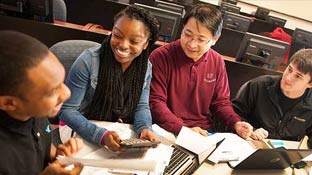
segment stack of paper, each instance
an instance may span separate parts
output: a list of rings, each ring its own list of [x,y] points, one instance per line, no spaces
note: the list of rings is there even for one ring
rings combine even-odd
[[[225,138],[221,145],[219,145],[217,149],[208,157],[209,162],[217,163],[220,161],[229,161],[234,167],[236,163],[237,164],[242,160],[243,160],[253,153],[257,149],[253,147],[248,143],[248,142],[237,135],[236,134],[228,133],[218,133],[209,137]]]
[[[110,174],[123,173],[143,175],[149,174],[154,175],[162,174],[165,168],[169,163],[173,150],[171,146],[160,144],[155,148],[150,148],[146,150],[141,149],[131,149],[125,152],[113,152],[102,147],[103,148],[96,147],[89,143],[85,143],[84,148],[77,153],[75,157],[58,157],[57,159],[62,163],[67,165],[72,164],[76,162],[80,162],[85,166],[81,174],[84,175],[95,175]],[[118,133],[121,139],[125,139],[135,137],[137,137],[136,133],[133,130],[132,125],[117,123],[99,122],[95,122],[98,126],[104,127],[110,130],[115,131]]]
[[[67,165],[72,164],[76,162],[80,162],[85,166],[81,174],[90,175],[99,174],[97,173],[101,172],[105,174],[117,173],[115,172],[122,173],[144,174],[162,174],[165,168],[169,163],[172,153],[173,149],[172,147],[161,144],[156,148],[151,148],[146,151],[142,150],[131,150],[124,152],[115,153],[103,148],[101,148],[93,152],[82,158],[72,157],[58,157],[57,159],[63,164]]]
[[[66,157],[60,156],[56,158],[58,159],[61,164],[66,165],[74,164],[74,163],[78,162],[84,165],[84,166],[88,166],[106,168],[117,169],[130,170],[149,171],[155,171],[156,165],[157,162],[152,160],[138,160],[132,161],[134,160],[120,159],[109,159],[105,160],[97,159],[77,158],[71,157]]]
[[[213,151],[216,146],[216,144],[224,138],[220,137],[216,137],[214,136],[215,134],[211,136],[203,136],[193,131],[189,128],[183,126],[177,138],[175,143],[180,146],[198,155],[199,161],[200,163],[203,162],[206,157]]]

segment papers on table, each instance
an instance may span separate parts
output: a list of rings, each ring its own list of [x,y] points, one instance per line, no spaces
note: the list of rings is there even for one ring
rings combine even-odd
[[[67,165],[72,163],[79,162],[86,166],[81,173],[83,175],[92,175],[91,171],[95,173],[101,172],[105,172],[105,174],[115,173],[118,172],[138,174],[162,174],[165,168],[169,163],[173,151],[172,147],[161,144],[156,148],[151,148],[146,151],[142,150],[130,150],[126,152],[122,152],[116,153],[110,151],[104,148],[101,148],[89,154],[82,158],[72,157],[60,157],[56,158],[62,163]]]
[[[308,156],[301,160],[304,161],[312,161],[312,154]],[[312,168],[311,167],[311,169],[312,169]]]
[[[92,121],[92,122],[100,127],[102,127],[112,131],[116,131],[120,137],[121,139],[125,139],[133,137],[137,137],[137,135],[134,131],[132,125],[128,124],[112,122],[94,121]],[[73,135],[72,130],[69,126],[65,125],[59,127],[60,133],[60,137],[63,143],[65,143],[72,137],[76,137],[76,133],[74,133]]]
[[[160,144],[155,148],[150,148],[146,150],[140,149],[131,149],[125,152],[120,152],[116,153],[111,151],[104,148],[97,148],[87,154],[85,150],[88,150],[92,145],[90,147],[89,143],[86,143],[87,146],[76,155],[76,157],[58,157],[59,161],[64,164],[71,164],[76,162],[80,162],[85,166],[81,174],[86,175],[110,174],[123,173],[143,175],[149,174],[150,175],[158,175],[162,174],[165,168],[169,163],[173,151],[173,147],[164,144]],[[125,139],[133,137],[137,137],[136,133],[133,131],[132,126],[127,124],[113,123],[105,123],[105,127],[102,123],[94,122],[98,125],[117,132],[122,139]],[[84,154],[80,154],[81,151]]]
[[[217,163],[220,161],[229,161],[233,166],[233,167],[253,153],[257,149],[253,147],[248,143],[248,142],[237,135],[236,134],[228,133],[217,133],[213,135],[210,137],[225,138],[225,140],[218,147],[208,158],[209,161],[213,163]]]
[[[202,162],[214,149],[217,143],[223,139],[225,138],[220,137],[215,137],[214,134],[210,136],[203,136],[193,131],[190,128],[184,127],[183,126],[177,138],[175,143],[180,146],[198,155],[199,159],[199,162]]]
[[[105,126],[105,128],[111,131],[116,131],[120,137],[122,139],[126,139],[134,137],[137,137],[137,135],[134,131],[132,127],[132,125],[126,124],[116,123],[117,122],[113,123],[109,123],[111,124]]]
[[[156,124],[153,124],[152,127],[153,131],[157,136],[158,134],[158,138],[162,143],[166,144],[171,145],[175,143],[176,139],[175,135],[172,133],[167,131]]]
[[[108,160],[80,158],[59,156],[57,159],[61,164],[66,165],[74,164],[74,163],[78,162],[84,165],[85,166],[89,166],[105,168],[117,169],[130,170],[151,171],[155,171],[155,169],[156,161],[152,160],[138,160],[132,161],[134,160],[120,159],[108,159]]]

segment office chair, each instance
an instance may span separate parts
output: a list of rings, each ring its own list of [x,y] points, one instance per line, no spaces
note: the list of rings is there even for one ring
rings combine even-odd
[[[58,58],[65,68],[66,74],[67,75],[73,63],[83,51],[87,49],[95,46],[99,46],[100,44],[96,42],[84,40],[66,40],[57,43],[50,47],[50,51],[55,54],[57,58]]]
[[[83,51],[87,49],[95,46],[99,46],[100,44],[96,42],[84,40],[66,40],[57,43],[50,47],[50,51],[56,55],[56,56],[60,61],[63,65],[65,69],[67,75],[73,63]],[[57,147],[57,145],[62,143],[61,138],[60,140],[59,127],[58,129],[59,120],[58,116],[54,118],[49,118],[50,123],[56,125],[57,125],[56,128],[52,130],[52,141]]]
[[[53,20],[56,20],[66,22],[67,18],[67,10],[66,5],[64,1],[65,0],[53,0]]]

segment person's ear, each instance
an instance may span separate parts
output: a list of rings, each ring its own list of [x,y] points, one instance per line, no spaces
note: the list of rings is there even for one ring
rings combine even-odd
[[[0,109],[4,111],[12,111],[16,110],[17,106],[16,108],[17,104],[16,97],[10,96],[0,96]]]
[[[212,41],[209,42],[211,42],[211,46],[214,46],[220,37],[222,35],[217,35],[213,37],[212,36]]]
[[[310,82],[309,84],[308,82],[308,87],[306,88],[312,88],[312,82]]]
[[[144,50],[148,47],[149,43],[150,42],[146,41],[143,46],[143,50]]]

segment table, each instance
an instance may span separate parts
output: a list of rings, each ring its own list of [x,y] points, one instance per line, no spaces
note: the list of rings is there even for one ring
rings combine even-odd
[[[309,162],[307,166],[304,168],[300,169],[296,169],[288,168],[284,170],[234,170],[229,167],[227,163],[220,163],[213,165],[207,162],[205,162],[192,174],[197,175],[307,175],[312,174],[312,170],[310,170],[312,165],[312,163]],[[305,137],[302,142],[288,141],[283,141],[286,147],[290,149],[298,149],[296,148],[306,149],[307,147],[307,137]],[[83,143],[85,144],[83,148],[76,156],[78,157],[82,157],[98,149],[99,147],[90,143],[86,141]],[[92,121],[96,124],[102,127],[108,126],[107,125],[111,122],[99,121]],[[132,126],[128,124],[122,124],[124,127],[131,128]],[[266,142],[269,140],[267,139],[264,141]],[[62,138],[62,132],[60,135],[61,135]]]
[[[296,169],[288,168],[284,170],[234,170],[229,167],[227,163],[220,163],[213,165],[207,162],[204,162],[194,173],[194,175],[202,175],[206,174],[213,175],[307,175],[312,174],[312,170],[310,170],[312,165],[311,163],[307,163],[309,164],[304,168],[300,169]],[[283,141],[286,147],[290,149],[295,149],[299,148],[303,149],[307,149],[307,137],[305,137],[302,142],[288,141]],[[269,140],[267,139],[264,141],[266,142]]]

